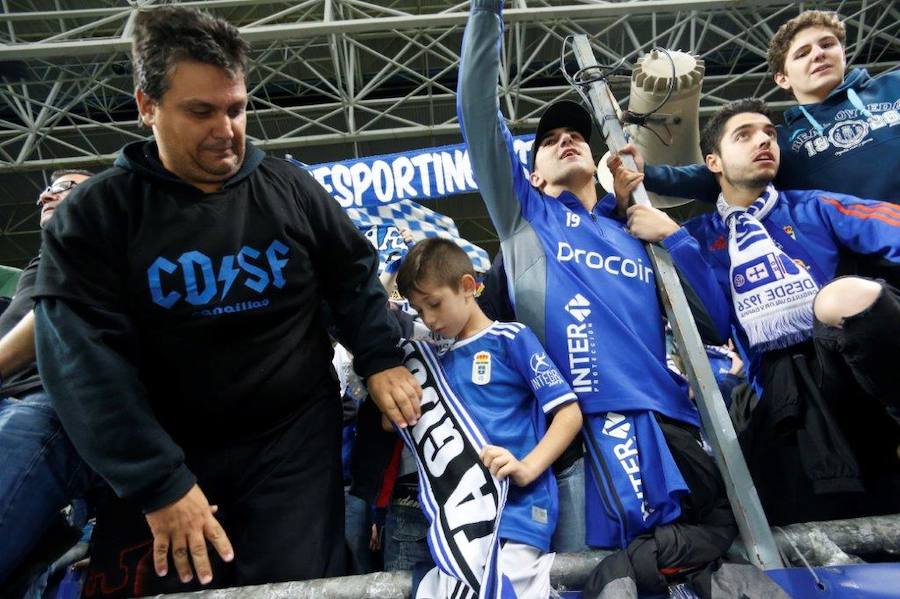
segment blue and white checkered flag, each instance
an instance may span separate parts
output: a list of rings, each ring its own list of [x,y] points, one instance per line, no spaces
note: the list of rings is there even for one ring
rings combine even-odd
[[[385,205],[344,209],[354,223],[369,239],[380,253],[381,269],[396,267],[408,249],[399,234],[399,230],[405,228],[410,230],[415,238],[440,237],[452,240],[464,250],[472,261],[476,272],[486,272],[490,267],[490,260],[487,251],[460,237],[459,232],[452,218],[438,213],[411,200],[403,200]]]

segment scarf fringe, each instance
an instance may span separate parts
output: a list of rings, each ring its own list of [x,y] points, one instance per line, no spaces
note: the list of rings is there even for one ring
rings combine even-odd
[[[802,304],[781,311],[771,317],[742,323],[751,345],[756,349],[764,351],[782,349],[807,340],[811,338],[814,322],[813,313],[808,304]]]

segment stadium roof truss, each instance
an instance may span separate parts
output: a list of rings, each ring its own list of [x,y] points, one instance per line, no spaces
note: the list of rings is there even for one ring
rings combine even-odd
[[[200,6],[233,22],[253,47],[249,76],[248,136],[260,147],[312,163],[459,141],[454,101],[461,37],[470,4],[426,0],[212,0],[179,4]],[[793,2],[761,0],[652,0],[625,2],[590,0],[510,0],[503,15],[508,27],[500,85],[501,106],[514,130],[534,125],[545,102],[572,94],[559,71],[559,57],[566,35],[588,33],[599,61],[623,61],[622,75],[611,82],[620,103],[627,102],[629,69],[639,56],[657,45],[691,51],[705,60],[706,71],[701,98],[701,115],[734,98],[759,95],[778,107],[788,104],[788,97],[774,86],[765,64],[767,42],[779,24],[807,7],[838,10],[848,25],[847,51],[850,64],[867,67],[874,74],[896,67],[900,58],[900,10],[892,0]],[[51,168],[109,165],[123,143],[146,137],[148,131],[138,126],[128,52],[135,14],[165,2],[80,0],[0,0],[0,236],[0,263],[9,262],[16,236],[36,234],[33,200]]]

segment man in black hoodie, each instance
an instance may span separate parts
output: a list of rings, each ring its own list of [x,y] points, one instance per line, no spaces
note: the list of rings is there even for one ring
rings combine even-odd
[[[93,561],[113,565],[98,584],[88,585],[87,594],[144,594],[188,590],[215,579],[215,586],[239,586],[344,574],[343,509],[340,451],[341,406],[320,306],[326,302],[337,324],[341,343],[350,349],[376,403],[400,427],[417,421],[420,387],[401,363],[398,326],[388,313],[373,249],[331,198],[306,172],[256,149],[245,140],[247,46],[234,27],[201,11],[163,7],[139,13],[135,23],[133,62],[137,104],[143,124],[152,127],[154,140],[125,145],[114,166],[77,189],[47,229],[35,296],[39,366],[65,429],[83,458],[108,481],[120,499],[98,518],[98,534],[109,541],[112,549]],[[147,541],[129,537],[118,517],[143,525]],[[114,572],[123,561],[135,566],[117,578]],[[142,513],[152,533],[152,557]]]

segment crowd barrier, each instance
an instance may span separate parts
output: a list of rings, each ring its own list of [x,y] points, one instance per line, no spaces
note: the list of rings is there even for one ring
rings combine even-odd
[[[785,558],[785,562],[797,567],[844,566],[863,563],[859,556],[876,554],[900,559],[900,514],[835,521],[805,523],[773,528],[773,533],[779,550]],[[412,574],[408,571],[402,571],[285,583],[167,595],[167,599],[177,598],[212,599],[405,599],[411,596]],[[580,589],[593,569],[610,551],[590,551],[585,553],[557,554],[551,574],[553,588],[561,592]],[[730,550],[731,555],[741,556],[744,550],[738,541]]]

